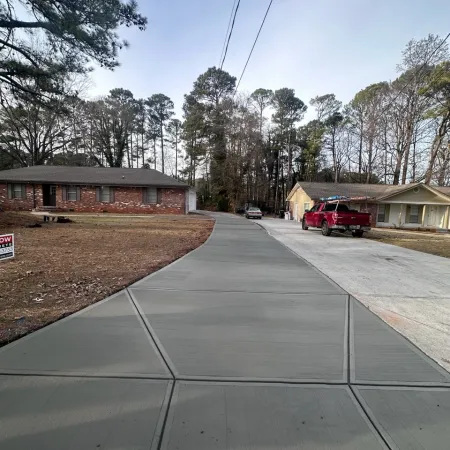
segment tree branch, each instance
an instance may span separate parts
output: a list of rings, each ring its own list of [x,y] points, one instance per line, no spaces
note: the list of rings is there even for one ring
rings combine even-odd
[[[29,61],[37,68],[39,68],[39,65],[22,49],[8,42],[1,39],[0,40],[0,44],[2,44],[16,51],[26,58]]]
[[[46,29],[51,32],[54,32],[58,29],[54,25],[49,22],[38,22],[40,21],[32,22],[28,22],[16,20],[0,20],[0,28],[12,29],[19,28],[29,28],[33,29],[40,28]]]

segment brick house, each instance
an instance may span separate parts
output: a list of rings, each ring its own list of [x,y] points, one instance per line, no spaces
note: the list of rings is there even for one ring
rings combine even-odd
[[[429,186],[419,183],[413,183],[405,185],[359,184],[345,184],[306,182],[298,182],[287,196],[288,207],[292,218],[297,221],[301,221],[306,210],[310,210],[320,199],[336,195],[348,197],[356,199],[352,202],[348,203],[349,207],[358,211],[367,212],[372,215],[372,226],[390,228],[440,230],[450,230],[450,187]]]
[[[186,214],[189,210],[189,186],[169,176],[152,169],[110,168],[55,166],[35,166],[24,168],[0,171],[0,207],[6,210],[19,210],[28,211],[36,209],[51,209],[81,212],[101,213],[164,214]]]

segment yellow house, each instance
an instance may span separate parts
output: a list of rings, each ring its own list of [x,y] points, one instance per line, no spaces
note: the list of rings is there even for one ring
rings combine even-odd
[[[298,182],[291,191],[287,199],[292,220],[301,221],[305,211],[312,208],[316,202],[323,198],[338,195],[350,197],[363,197],[369,199],[363,201],[350,204],[350,208],[371,213],[372,217],[372,226],[396,228],[425,229],[439,229],[450,230],[450,187],[435,187],[417,183],[398,186],[387,185],[347,184]]]

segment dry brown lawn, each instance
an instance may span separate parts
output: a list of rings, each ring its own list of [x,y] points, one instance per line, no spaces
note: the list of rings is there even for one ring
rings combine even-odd
[[[374,229],[364,235],[367,238],[394,245],[440,256],[450,258],[450,234],[446,233],[417,232],[411,231]]]
[[[74,223],[59,224],[52,222],[43,224],[41,218],[21,213],[0,212],[0,234],[15,232],[16,259],[0,262],[0,345],[8,342],[81,309],[118,291],[135,281],[161,268],[202,244],[209,236],[213,227],[213,221],[201,216],[112,217],[105,216],[95,217],[81,216],[73,217]],[[25,228],[37,222],[41,222],[42,228]]]

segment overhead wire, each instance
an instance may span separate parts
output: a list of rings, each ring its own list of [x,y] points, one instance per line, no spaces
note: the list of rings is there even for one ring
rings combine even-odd
[[[267,9],[260,27],[248,57],[241,75],[237,84],[233,95],[235,95],[239,86],[244,75],[249,62],[259,37],[262,29],[265,23],[267,17],[272,5],[273,1],[274,0],[270,0],[270,2]]]
[[[234,0],[228,23],[227,29],[220,57],[219,62],[219,66],[221,65],[228,36],[234,11],[235,10],[235,6],[237,2],[237,0]]]
[[[228,36],[227,44],[226,45],[225,50],[222,61],[220,67],[221,70],[222,68],[226,58],[229,45],[230,41],[234,28],[234,26],[238,10],[239,10],[240,2],[240,0],[238,0],[236,8],[234,12],[234,14],[230,30]]]

